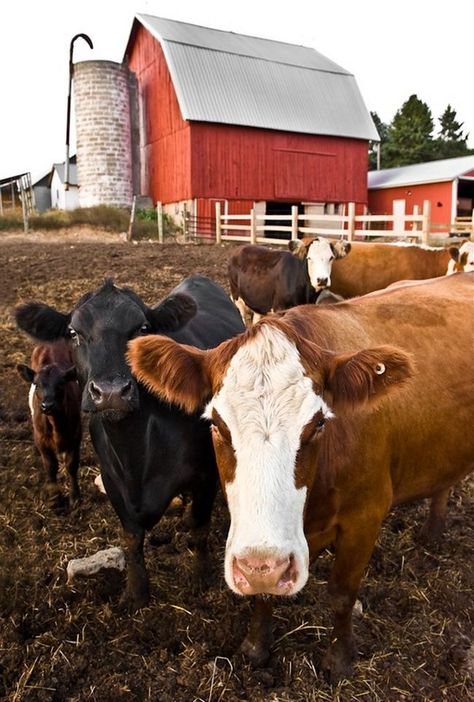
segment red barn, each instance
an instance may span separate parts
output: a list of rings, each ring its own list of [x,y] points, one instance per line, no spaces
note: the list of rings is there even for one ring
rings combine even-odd
[[[369,200],[369,211],[374,214],[411,214],[415,205],[422,211],[424,199],[431,201],[431,222],[437,231],[449,232],[457,217],[471,217],[474,205],[474,155],[442,160],[370,172],[368,176]]]
[[[195,217],[212,217],[216,200],[222,201],[222,211],[232,214],[247,213],[254,206],[260,214],[289,214],[291,205],[298,204],[301,212],[339,212],[347,202],[367,204],[367,164],[368,142],[379,138],[362,98],[353,75],[313,49],[144,15],[136,15],[124,59],[137,78],[140,116],[141,192],[164,204],[165,211],[175,216],[185,205]]]

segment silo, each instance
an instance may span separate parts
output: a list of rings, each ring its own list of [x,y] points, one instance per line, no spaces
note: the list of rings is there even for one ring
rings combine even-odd
[[[130,92],[131,73],[126,65],[104,60],[94,60],[74,63],[74,100],[76,119],[77,163],[80,207],[85,207],[103,204],[117,206],[130,206],[133,197]]]

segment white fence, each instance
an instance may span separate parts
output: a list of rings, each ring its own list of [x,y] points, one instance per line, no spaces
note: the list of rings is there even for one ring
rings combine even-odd
[[[345,238],[350,242],[358,235],[365,239],[374,237],[378,238],[415,241],[426,245],[430,244],[430,235],[437,237],[432,230],[430,201],[424,200],[422,213],[416,205],[412,214],[397,218],[392,215],[356,215],[356,203],[349,203],[347,215],[330,215],[298,214],[298,207],[293,205],[291,215],[258,215],[253,208],[248,215],[222,215],[220,202],[216,202],[216,244],[226,241],[273,244],[283,244],[289,239],[296,240],[300,235],[319,235]],[[275,231],[288,233],[288,238],[278,239],[265,236],[265,232],[275,232]],[[470,220],[470,238],[474,241],[474,219]],[[271,224],[277,220],[280,224]],[[397,228],[393,227],[396,219]],[[280,222],[288,221],[287,225]]]

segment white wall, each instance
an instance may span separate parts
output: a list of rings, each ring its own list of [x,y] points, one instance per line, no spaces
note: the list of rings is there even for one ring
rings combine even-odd
[[[71,210],[79,207],[79,200],[78,187],[74,185],[70,185],[68,191],[65,191],[64,184],[62,183],[56,170],[54,170],[51,182],[51,207],[57,209]]]

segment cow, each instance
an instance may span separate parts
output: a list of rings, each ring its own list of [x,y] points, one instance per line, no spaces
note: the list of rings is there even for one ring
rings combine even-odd
[[[132,289],[118,287],[109,279],[98,289],[83,296],[71,312],[62,313],[42,303],[32,302],[16,308],[17,325],[32,337],[42,340],[67,339],[72,351],[82,392],[82,409],[90,415],[90,434],[101,468],[101,476],[107,494],[122,524],[127,562],[127,583],[120,602],[135,611],[149,601],[149,585],[143,553],[144,532],[156,525],[175,495],[189,491],[193,497],[190,515],[196,542],[196,575],[208,576],[205,558],[207,530],[217,486],[217,470],[208,423],[196,413],[188,414],[156,397],[134,379],[125,359],[126,342],[135,337],[158,333],[165,334],[174,340],[204,349],[215,346],[244,329],[239,313],[223,289],[206,277],[195,275],[186,279],[155,307],[148,307]]]
[[[331,291],[345,298],[351,298],[384,288],[397,281],[408,279],[429,279],[460,271],[468,272],[474,269],[474,248],[471,242],[466,242],[462,247],[471,248],[471,253],[465,256],[458,247],[440,248],[429,247],[399,243],[352,242],[351,253],[349,260],[338,260],[333,264],[331,280]],[[468,256],[471,263],[467,261]]]
[[[331,285],[331,269],[334,260],[345,257],[349,253],[351,245],[345,241],[332,242],[322,238],[308,237],[302,240],[289,241],[290,252],[274,250],[262,246],[246,245],[239,247],[232,252],[228,262],[228,277],[232,297],[241,314],[244,321],[248,323],[252,312],[254,323],[262,315],[287,309],[300,304],[314,303],[320,292]]]
[[[221,482],[227,499],[231,519],[224,561],[225,579],[230,589],[238,595],[257,595],[256,610],[243,649],[257,665],[267,660],[271,641],[271,605],[267,595],[294,596],[307,582],[309,559],[331,545],[336,552],[329,583],[334,629],[322,666],[333,682],[350,674],[353,655],[352,609],[383,520],[394,505],[429,497],[432,505],[421,535],[427,540],[439,538],[443,530],[450,487],[474,469],[474,432],[467,430],[474,425],[474,377],[472,363],[474,273],[463,273],[412,285],[403,285],[328,307],[312,305],[293,308],[282,315],[268,316],[246,332],[208,352],[177,345],[174,341],[159,336],[130,341],[128,356],[133,372],[155,394],[192,412],[206,405],[205,414],[210,422]]]
[[[57,485],[57,475],[60,462],[64,463],[69,478],[70,486],[69,500],[72,507],[80,500],[80,491],[77,477],[79,464],[82,431],[81,422],[81,394],[70,349],[64,341],[50,344],[41,344],[34,347],[31,357],[31,365],[17,364],[17,370],[21,378],[30,384],[29,403],[33,427],[34,443],[40,455],[46,477],[46,486],[47,492],[54,506],[61,506],[61,495]]]

